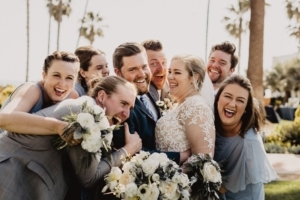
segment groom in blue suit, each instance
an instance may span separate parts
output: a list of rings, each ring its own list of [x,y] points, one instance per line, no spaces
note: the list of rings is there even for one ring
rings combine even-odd
[[[137,43],[123,43],[116,48],[113,57],[113,64],[116,75],[122,77],[136,85],[138,93],[133,110],[131,110],[130,115],[127,121],[131,133],[137,132],[142,140],[143,146],[143,150],[154,152],[156,151],[155,144],[155,127],[157,119],[159,119],[160,113],[158,108],[153,98],[149,92],[149,87],[151,79],[151,72],[148,64],[146,51],[145,51],[144,47]],[[186,160],[190,154],[189,152],[165,152],[169,158],[169,159],[173,160],[179,164]],[[115,148],[120,148],[124,146],[125,137],[124,136],[124,132],[121,126],[120,130],[114,131],[113,142]]]

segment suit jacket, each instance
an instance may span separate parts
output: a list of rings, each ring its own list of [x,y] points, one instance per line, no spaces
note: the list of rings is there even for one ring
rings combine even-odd
[[[58,151],[53,147],[52,142],[57,136],[49,136],[25,135],[4,131],[0,136],[0,199],[29,200],[35,199],[36,200],[54,200],[52,199],[62,200],[67,192],[68,186],[67,181],[65,180],[62,168],[62,151]],[[41,112],[40,115],[45,116]]]
[[[134,107],[134,108],[130,113],[130,117],[125,121],[128,123],[129,129],[131,133],[137,132],[142,140],[143,150],[153,152],[157,152],[156,148],[155,139],[155,127],[156,123],[146,109],[142,102],[137,98],[136,99]],[[113,141],[114,147],[119,148],[123,147],[125,144],[124,129],[122,126],[120,129],[113,132]],[[177,152],[165,152],[169,158],[173,160],[178,163],[179,163],[180,154]],[[152,103],[154,103],[156,109],[159,114],[159,118],[160,117],[160,113],[158,107],[157,107],[153,98],[148,92],[147,94]]]
[[[150,86],[149,92],[150,94],[153,98],[155,102],[159,100],[163,101],[165,97],[166,98],[172,99],[171,98],[171,97],[169,93],[169,85],[166,83],[164,87],[161,91],[161,94],[159,98],[159,94],[155,86],[151,83]]]

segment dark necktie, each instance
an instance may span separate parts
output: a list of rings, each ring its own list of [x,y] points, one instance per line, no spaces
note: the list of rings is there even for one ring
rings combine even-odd
[[[145,95],[141,95],[140,98],[141,102],[143,103],[146,108],[146,109],[148,112],[152,117],[152,119],[153,117],[154,119],[153,114],[150,109],[149,105],[146,99],[147,97]]]

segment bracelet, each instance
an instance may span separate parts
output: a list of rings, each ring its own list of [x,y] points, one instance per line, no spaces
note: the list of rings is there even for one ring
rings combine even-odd
[[[121,147],[123,148],[121,148],[125,153],[128,158],[129,155],[125,148]]]

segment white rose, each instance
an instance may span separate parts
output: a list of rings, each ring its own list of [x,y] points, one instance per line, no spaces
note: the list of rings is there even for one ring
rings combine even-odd
[[[110,124],[107,118],[108,117],[102,117],[104,118],[100,118],[102,119],[97,123],[98,125],[101,130],[110,128]]]
[[[119,181],[120,184],[126,185],[135,181],[135,177],[133,176],[128,172],[124,173],[123,173],[120,178]]]
[[[94,118],[91,114],[87,113],[79,113],[77,117],[77,122],[82,126],[80,127],[89,128],[94,124]]]
[[[203,169],[201,170],[200,171],[202,175],[204,180],[207,181],[215,183],[220,182],[221,182],[221,175],[219,171],[217,170],[215,166],[210,163],[206,162],[203,166]]]
[[[100,150],[100,149],[102,145],[102,141],[100,136],[98,135],[100,134],[84,134],[83,136],[83,140],[81,144],[82,148],[88,151],[88,152],[92,152],[95,153]]]
[[[137,185],[133,182],[128,184],[124,187],[126,188],[125,195],[128,197],[133,197],[137,195],[138,189]]]
[[[176,172],[172,178],[172,181],[179,184],[180,186],[184,187],[188,186],[189,182],[189,179],[187,175],[183,173],[180,173]]]
[[[149,158],[142,163],[142,168],[144,172],[146,175],[147,176],[153,175],[155,171],[159,166],[159,162],[157,160],[149,159]]]
[[[181,194],[177,193],[178,184],[170,181],[162,181],[159,186],[159,189],[165,198],[170,199],[179,199],[180,195]]]
[[[141,151],[140,152],[136,154],[136,155],[132,157],[132,160],[141,159],[143,160],[149,157],[150,153],[149,152]]]
[[[95,123],[94,123],[89,130],[91,134],[96,134],[94,135],[98,134],[101,138],[101,134],[99,126]]]
[[[153,153],[149,156],[149,159],[157,160],[160,164],[160,166],[162,166],[166,164],[166,163],[170,161],[166,154],[164,153],[155,153],[157,152]]]
[[[159,196],[159,192],[160,194],[158,187],[157,188],[156,184],[151,184],[149,188],[150,190],[150,194],[147,199],[148,200],[157,200]]]
[[[104,112],[104,110],[98,105],[94,105],[93,108],[94,114],[97,115]]]
[[[190,198],[189,199],[190,195],[190,192],[186,189],[185,189],[181,191],[181,196],[182,196],[181,200],[189,200]]]
[[[154,174],[153,174],[151,178],[153,182],[154,181],[155,182],[160,180],[160,176],[156,173]]]
[[[112,167],[110,173],[106,176],[105,180],[109,182],[116,181],[120,179],[122,175],[122,171],[121,170],[119,167]]]
[[[123,165],[122,170],[125,172],[123,173],[128,172],[130,171],[128,170],[131,170],[135,165],[135,164],[131,162],[127,162]]]

